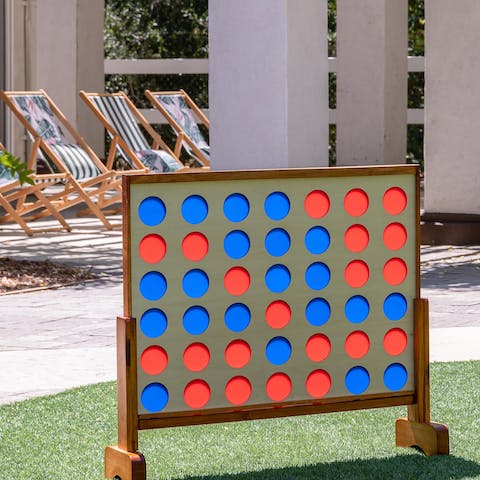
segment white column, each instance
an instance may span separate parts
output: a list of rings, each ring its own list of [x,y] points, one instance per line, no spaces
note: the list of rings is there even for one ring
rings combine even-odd
[[[479,46],[480,42],[480,2],[476,0],[453,1],[449,0],[426,0],[425,128],[425,212],[473,214],[480,215],[480,92],[479,88],[480,68]],[[480,223],[478,227],[480,237]]]
[[[389,164],[405,162],[406,148],[408,57],[408,0],[337,0],[337,109],[336,114],[337,152],[337,165]]]
[[[103,92],[104,88],[103,16],[104,0],[75,1],[55,0],[36,0],[36,38],[35,47],[36,65],[33,88],[44,88],[67,118],[92,147],[103,155],[104,136],[102,127],[84,105],[78,95],[80,89]]]
[[[209,0],[209,106],[211,126],[210,135],[213,169],[234,169],[322,166],[328,165],[328,73],[327,50],[327,0]]]

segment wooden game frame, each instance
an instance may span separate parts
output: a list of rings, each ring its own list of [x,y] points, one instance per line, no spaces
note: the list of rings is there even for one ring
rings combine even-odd
[[[118,432],[118,445],[107,447],[105,453],[105,477],[110,478],[117,476],[124,480],[138,480],[146,478],[146,466],[144,457],[138,450],[138,430],[179,426],[271,418],[405,405],[407,409],[407,417],[396,420],[396,446],[418,446],[426,455],[449,454],[449,434],[446,425],[430,422],[429,363],[429,323],[428,300],[420,298],[420,176],[418,167],[410,165],[399,166],[353,167],[243,171],[124,176],[123,182],[124,246],[124,316],[117,318]],[[414,389],[410,391],[362,395],[352,399],[353,396],[317,399],[306,401],[289,401],[265,405],[250,405],[232,408],[212,408],[204,411],[145,414],[138,413],[136,320],[132,315],[130,248],[131,229],[130,214],[130,185],[170,182],[197,182],[220,179],[224,180],[314,178],[395,175],[415,175],[415,255],[416,259],[415,288],[416,296],[413,307],[414,337],[413,353],[414,359]]]

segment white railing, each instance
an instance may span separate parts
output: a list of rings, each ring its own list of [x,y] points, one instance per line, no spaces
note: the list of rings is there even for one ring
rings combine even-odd
[[[104,70],[106,75],[113,74],[128,74],[132,75],[143,74],[151,75],[184,74],[209,74],[208,59],[166,59],[122,60],[105,60],[104,65]],[[424,124],[424,109],[407,109],[407,124]],[[408,57],[408,72],[424,72],[425,66],[424,57],[417,56],[415,57]],[[163,123],[165,122],[160,113],[152,109],[141,109],[142,113],[150,123]],[[336,67],[337,59],[334,57],[329,57],[328,62],[329,73],[336,73]],[[330,109],[329,114],[329,120],[331,124],[336,124],[336,109]],[[205,111],[208,116],[208,110]]]

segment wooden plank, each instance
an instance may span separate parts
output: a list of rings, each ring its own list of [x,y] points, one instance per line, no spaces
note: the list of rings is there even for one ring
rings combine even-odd
[[[122,450],[133,452],[137,451],[138,445],[137,408],[137,388],[136,365],[136,323],[135,319],[123,317],[117,317],[117,371],[118,423],[118,447]]]
[[[213,409],[204,413],[194,413],[188,412],[161,414],[143,414],[138,416],[138,424],[139,430],[155,428],[216,423],[284,417],[364,409],[379,408],[412,404],[415,398],[413,392],[403,392],[399,394],[389,394],[373,395],[354,398],[348,397],[333,399],[326,399],[320,403],[290,403],[262,406],[250,406],[234,410],[230,409]]]
[[[221,171],[178,173],[169,173],[127,176],[132,184],[140,184],[172,182],[192,182],[221,180],[226,181],[230,180],[267,179],[323,178],[334,177],[365,176],[372,176],[400,174],[404,174],[415,175],[418,170],[418,166],[414,165],[384,165],[386,166],[344,167],[329,167],[317,168],[263,170]]]

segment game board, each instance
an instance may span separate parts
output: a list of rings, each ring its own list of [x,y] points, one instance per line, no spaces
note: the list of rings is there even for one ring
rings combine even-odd
[[[418,317],[429,316],[420,300],[419,263],[419,191],[418,170],[414,166],[378,167],[144,175],[125,177],[124,319],[119,319],[120,336],[119,348],[129,347],[119,358],[119,364],[128,363],[119,392],[125,399],[118,411],[132,420],[119,428],[136,444],[136,428],[150,428],[382,406],[419,404],[420,370],[429,368],[417,345],[426,332]]]

